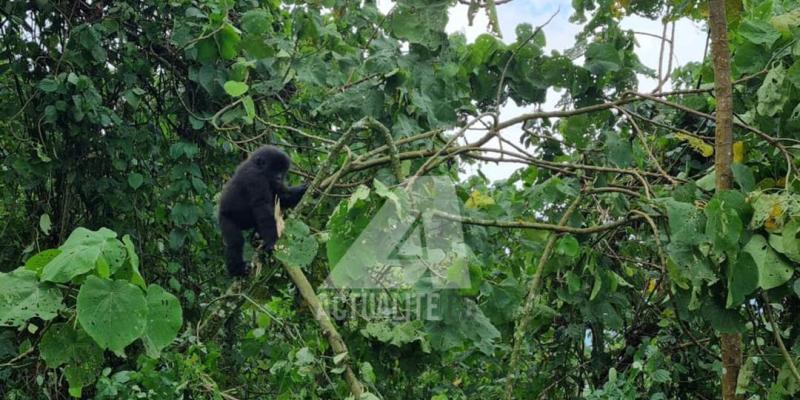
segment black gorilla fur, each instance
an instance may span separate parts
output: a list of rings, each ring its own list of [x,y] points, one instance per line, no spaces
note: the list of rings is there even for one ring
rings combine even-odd
[[[276,198],[280,200],[280,208],[285,209],[293,207],[299,202],[306,190],[306,184],[288,188],[284,182],[292,161],[285,152],[274,146],[266,145],[259,148],[238,166],[233,176],[224,187],[219,206],[219,222],[225,247],[226,265],[231,276],[246,276],[250,268],[243,260],[243,251],[244,239],[242,230],[255,228],[262,240],[267,251],[272,251],[278,238],[274,210]]]

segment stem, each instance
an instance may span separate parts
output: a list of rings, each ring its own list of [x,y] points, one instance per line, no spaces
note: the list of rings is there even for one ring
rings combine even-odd
[[[733,134],[732,91],[730,60],[727,33],[726,4],[725,0],[709,0],[709,23],[711,35],[711,46],[713,59],[714,81],[716,105],[715,152],[716,189],[720,191],[731,188],[732,174],[731,170]],[[739,372],[742,365],[742,339],[740,333],[720,333],[720,340],[723,368],[722,383],[722,400],[737,400],[736,391]]]
[[[798,383],[800,383],[800,373],[795,365],[791,355],[787,349],[781,337],[779,327],[775,321],[768,297],[765,292],[764,296],[765,304],[764,303],[766,317],[771,326],[773,335],[775,340],[778,345],[779,349],[793,376]]]
[[[539,288],[541,284],[544,268],[554,248],[558,235],[553,233],[548,239],[542,254],[540,258],[534,275],[528,285],[528,291],[520,318],[514,332],[514,341],[510,358],[509,371],[506,381],[505,399],[510,400],[514,398],[513,394],[515,378],[518,372],[518,367],[522,343],[529,324],[532,318],[534,306],[537,301]],[[559,221],[558,226],[566,226],[567,222],[578,206],[582,197],[580,193],[566,210]]]

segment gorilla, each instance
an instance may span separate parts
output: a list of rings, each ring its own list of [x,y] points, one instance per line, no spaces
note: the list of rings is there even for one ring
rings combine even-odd
[[[276,199],[280,200],[280,209],[289,209],[298,203],[306,191],[307,184],[291,187],[286,186],[285,179],[291,163],[290,157],[276,146],[265,145],[253,152],[248,159],[239,164],[234,174],[224,187],[219,206],[219,223],[224,243],[226,264],[229,274],[234,277],[245,276],[249,273],[249,265],[243,261],[243,247],[244,243],[243,230],[254,228],[261,238],[267,251],[271,252],[278,238],[275,216],[275,207]]]

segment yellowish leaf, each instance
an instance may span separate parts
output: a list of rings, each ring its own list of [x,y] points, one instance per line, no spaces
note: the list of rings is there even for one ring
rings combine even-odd
[[[469,197],[464,206],[471,209],[475,209],[493,205],[495,204],[494,199],[490,196],[482,194],[479,190],[474,190]]]
[[[733,144],[733,162],[736,163],[743,163],[744,161],[745,148],[744,143],[743,141],[738,141]]]
[[[714,148],[710,145],[706,143],[701,139],[687,134],[681,133],[677,133],[675,137],[679,140],[688,142],[689,146],[694,150],[700,154],[704,157],[711,157],[714,153]]]
[[[782,226],[782,217],[784,213],[783,207],[779,203],[775,202],[770,209],[766,220],[765,220],[763,225],[766,230],[770,232],[778,231]]]
[[[647,284],[646,293],[649,294],[656,290],[657,284],[657,280],[655,279],[650,279]]]

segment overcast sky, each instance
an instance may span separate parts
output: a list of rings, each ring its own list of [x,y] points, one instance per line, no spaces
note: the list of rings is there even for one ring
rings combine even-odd
[[[574,38],[580,27],[567,21],[573,12],[570,0],[514,0],[496,8],[504,42],[509,43],[516,41],[515,29],[518,24],[527,23],[535,27],[541,25],[557,11],[555,18],[543,29],[546,39],[547,49],[560,51],[570,48],[574,43]],[[688,20],[678,21],[676,28],[673,66],[679,66],[689,62],[702,60],[706,36],[705,27]],[[479,35],[487,32],[487,18],[483,11],[478,13],[472,26],[468,25],[466,5],[458,5],[450,10],[447,31],[464,33],[470,43]],[[659,57],[660,43],[659,39],[644,35],[637,35],[638,44],[636,51],[641,61],[650,68],[657,70]],[[622,28],[640,32],[651,33],[660,36],[663,28],[660,22],[637,17],[628,17],[622,23]],[[506,179],[520,164],[505,164],[497,165],[489,163],[479,167],[490,180]],[[525,112],[531,111],[531,107],[518,107],[510,100],[501,110],[501,120],[505,120]],[[657,83],[653,78],[639,77],[639,90],[643,92],[652,91]],[[560,96],[556,93],[550,93],[543,108],[547,110],[555,109],[555,105]],[[503,137],[517,143],[521,129],[509,129],[503,132]],[[378,5],[384,13],[391,9],[392,0],[378,0]],[[470,140],[480,137],[483,133],[475,133],[467,136]],[[468,172],[473,172],[477,168],[470,168]]]

